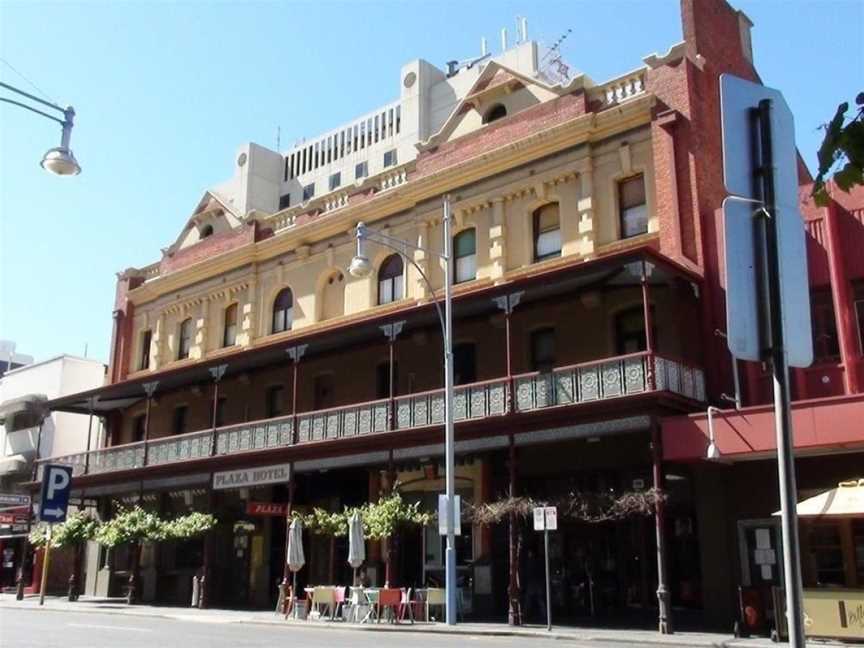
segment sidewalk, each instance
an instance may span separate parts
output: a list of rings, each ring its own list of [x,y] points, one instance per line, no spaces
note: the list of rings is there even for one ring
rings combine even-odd
[[[282,617],[267,611],[245,611],[212,609],[202,610],[191,608],[144,605],[127,606],[124,599],[98,599],[83,596],[77,603],[69,603],[65,597],[46,597],[46,604],[40,609],[37,596],[28,596],[22,601],[16,601],[14,595],[0,594],[0,609],[21,609],[61,611],[78,613],[90,611],[108,614],[165,618],[206,623],[223,623],[280,625],[288,627],[301,624],[304,628],[317,628],[324,632],[330,629],[382,632],[433,633],[482,636],[512,636],[563,640],[652,644],[660,646],[684,646],[692,648],[765,648],[777,646],[768,639],[736,639],[728,634],[685,632],[662,636],[654,631],[575,627],[554,627],[550,633],[542,626],[511,627],[505,624],[487,623],[461,623],[453,628],[440,623],[367,624],[363,625],[313,621],[286,621]]]

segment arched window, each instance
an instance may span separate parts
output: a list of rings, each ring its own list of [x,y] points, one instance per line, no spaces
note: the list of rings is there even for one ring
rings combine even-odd
[[[214,231],[212,225],[207,224],[199,229],[199,239],[202,240],[212,235]]]
[[[454,279],[455,284],[475,279],[476,275],[476,230],[472,228],[461,232],[454,237],[453,244],[453,252],[455,260]]]
[[[483,118],[483,123],[485,124],[493,122],[506,116],[507,112],[506,107],[502,104],[499,103],[492,106],[485,114]]]
[[[558,256],[561,252],[561,240],[559,207],[558,203],[551,203],[534,210],[533,220],[534,261],[538,261]]]
[[[238,304],[234,303],[229,306],[225,309],[223,343],[224,347],[232,346],[236,344],[236,338],[238,318]]]
[[[404,267],[402,259],[399,254],[393,254],[385,259],[379,270],[378,277],[378,304],[386,304],[396,301],[404,297]]]
[[[184,359],[189,357],[192,339],[192,318],[187,318],[181,322],[179,328],[178,355],[178,359]]]
[[[293,294],[290,288],[285,288],[280,291],[274,301],[272,321],[272,333],[278,333],[292,329],[293,317]]]

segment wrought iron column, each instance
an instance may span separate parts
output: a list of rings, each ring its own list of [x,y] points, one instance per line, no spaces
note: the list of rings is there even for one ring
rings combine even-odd
[[[292,419],[292,445],[296,445],[299,441],[299,428],[297,418],[298,381],[299,375],[299,364],[308,347],[307,343],[285,349],[293,364],[292,393],[292,407],[291,411]],[[286,549],[287,547],[287,536],[286,538]]]
[[[653,320],[650,301],[649,283],[648,280],[653,270],[653,266],[643,261],[641,264],[641,276],[640,280],[645,332],[645,341],[647,357],[647,383],[648,389],[653,391],[655,387],[654,355],[655,345],[653,330]]]
[[[405,320],[395,322],[386,324],[379,327],[387,338],[389,355],[388,366],[389,373],[388,378],[388,430],[394,430],[396,426],[395,422],[395,342],[404,327]]]
[[[671,611],[670,593],[667,587],[666,551],[665,532],[665,518],[664,503],[662,498],[664,482],[662,471],[662,445],[659,422],[651,421],[651,445],[653,465],[653,485],[658,495],[655,507],[655,522],[658,586],[657,593],[659,617],[658,622],[658,629],[661,634],[673,634]]]
[[[209,368],[209,372],[213,380],[214,385],[211,418],[212,427],[211,448],[210,456],[215,456],[217,448],[217,420],[219,389],[219,385],[222,378],[223,378],[228,366],[226,363]]]
[[[521,608],[519,595],[517,537],[517,519],[515,513],[510,512],[508,533],[509,555],[508,590],[508,624],[516,626],[521,624]],[[515,413],[516,405],[513,377],[511,338],[511,317],[513,310],[520,301],[525,291],[521,291],[497,297],[493,299],[497,306],[504,312],[505,322],[507,392],[506,405],[507,414]],[[514,436],[511,430],[509,434],[508,457],[509,482],[508,495],[512,500],[516,495],[516,453]]]
[[[148,466],[148,447],[150,420],[151,407],[153,396],[158,386],[158,381],[152,381],[142,385],[146,395],[146,401],[145,416],[143,438],[143,458],[142,462],[143,466]]]

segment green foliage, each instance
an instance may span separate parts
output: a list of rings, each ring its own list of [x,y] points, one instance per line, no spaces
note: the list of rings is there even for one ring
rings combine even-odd
[[[51,537],[51,548],[60,548],[74,546],[93,539],[100,526],[99,521],[88,512],[77,511],[70,514],[64,522],[53,526]],[[48,524],[41,523],[31,529],[29,540],[30,544],[41,549],[47,545],[48,535]]]
[[[193,512],[188,514],[164,523],[165,536],[167,539],[182,540],[188,539],[200,536],[204,534],[215,526],[217,522],[216,518],[212,514],[208,514],[197,512]]]
[[[105,546],[114,547],[119,545],[162,540],[168,537],[166,522],[161,519],[156,515],[136,506],[131,508],[123,509],[109,521],[101,524],[95,535],[95,540]]]
[[[32,528],[28,538],[29,542],[33,547],[42,548],[47,544],[48,525],[41,523]]]
[[[69,515],[65,522],[55,526],[52,532],[52,547],[62,547],[75,546],[93,539],[100,526],[100,523],[90,512],[78,511]]]
[[[400,526],[409,525],[429,525],[432,521],[434,516],[420,510],[420,503],[405,504],[398,492],[381,498],[378,502],[368,503],[358,508],[347,508],[340,512],[329,512],[317,507],[305,515],[295,512],[293,517],[299,517],[307,529],[313,534],[340,537],[348,534],[349,520],[355,511],[360,513],[364,528],[364,534],[367,539],[378,540],[391,537]]]
[[[395,492],[388,496],[381,497],[378,502],[368,503],[359,509],[364,525],[364,534],[367,539],[379,540],[392,536],[399,527],[405,525],[429,525],[434,518],[430,513],[421,511],[419,502],[409,505],[404,503],[399,493]]]
[[[316,535],[336,536],[339,537],[347,535],[348,531],[348,518],[349,516],[347,511],[331,513],[319,508],[315,508],[309,513],[303,516],[297,515],[302,521],[304,526],[312,533]]]
[[[833,180],[840,189],[848,192],[854,185],[864,185],[864,91],[856,96],[857,113],[847,122],[846,115],[849,109],[849,103],[845,102],[839,105],[832,120],[823,126],[825,136],[818,152],[819,169],[814,184],[812,195],[818,205],[825,206],[828,202],[828,194],[826,186],[828,176],[834,169]]]

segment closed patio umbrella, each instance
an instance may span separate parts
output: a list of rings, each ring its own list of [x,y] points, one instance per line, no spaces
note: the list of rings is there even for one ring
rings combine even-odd
[[[297,572],[305,565],[305,560],[302,537],[302,522],[299,518],[295,518],[292,522],[289,528],[287,559],[288,566],[293,575],[292,594],[296,610],[296,601],[297,597],[296,590],[296,578]]]
[[[354,585],[357,586],[357,569],[361,566],[364,561],[366,556],[363,524],[359,512],[355,511],[349,519],[349,540],[348,563],[354,570]]]
[[[841,482],[834,488],[807,499],[797,504],[796,510],[799,517],[864,517],[864,479],[860,479]],[[779,511],[773,515],[780,515]]]

